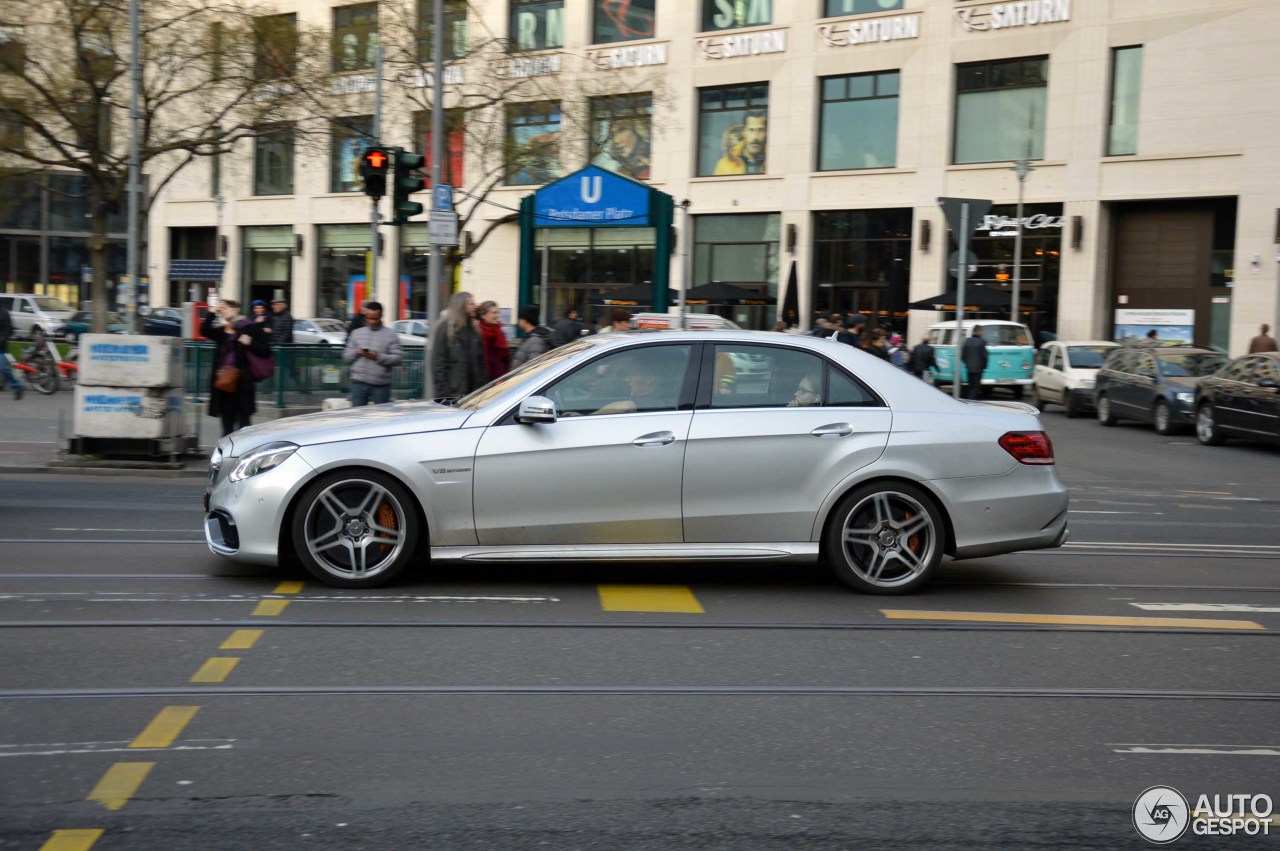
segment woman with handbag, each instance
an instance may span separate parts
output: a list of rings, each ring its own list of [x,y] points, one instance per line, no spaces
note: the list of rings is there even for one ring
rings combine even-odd
[[[248,352],[263,357],[269,357],[271,353],[269,342],[261,324],[252,322],[240,313],[240,302],[230,299],[222,299],[211,313],[206,313],[200,334],[216,343],[211,373],[209,414],[221,418],[224,436],[239,428],[250,426],[251,417],[256,411],[255,388],[248,361]]]

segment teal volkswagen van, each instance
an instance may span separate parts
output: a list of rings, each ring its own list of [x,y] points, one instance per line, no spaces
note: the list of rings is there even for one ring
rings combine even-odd
[[[1024,324],[1004,320],[963,320],[962,325],[965,340],[971,336],[974,326],[981,326],[988,346],[988,365],[982,378],[982,385],[1009,387],[1019,400],[1034,383],[1034,349],[1031,332]],[[940,385],[953,383],[953,366],[956,361],[956,322],[952,320],[931,325],[929,329],[929,341],[935,352],[936,363],[935,382]],[[961,383],[967,381],[967,371],[961,365]]]

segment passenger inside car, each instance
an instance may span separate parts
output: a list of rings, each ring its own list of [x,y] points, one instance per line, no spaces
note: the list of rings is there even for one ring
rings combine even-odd
[[[788,407],[816,406],[821,405],[820,389],[821,385],[821,376],[816,373],[806,373],[800,380],[791,401],[787,403]]]

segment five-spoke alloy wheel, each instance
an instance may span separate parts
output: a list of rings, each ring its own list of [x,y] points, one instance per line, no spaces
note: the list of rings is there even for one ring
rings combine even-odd
[[[406,567],[416,551],[418,538],[418,524],[411,497],[403,487],[389,476],[370,470],[335,471],[311,483],[300,498],[293,519],[292,532],[295,549],[303,564],[314,577],[331,586],[347,588],[366,588],[387,584]]]
[[[824,536],[826,557],[838,577],[856,590],[872,594],[901,594],[914,590],[925,582],[940,562],[944,546],[944,530],[941,515],[933,499],[920,488],[906,483],[887,482],[866,484],[846,496],[834,511]]]

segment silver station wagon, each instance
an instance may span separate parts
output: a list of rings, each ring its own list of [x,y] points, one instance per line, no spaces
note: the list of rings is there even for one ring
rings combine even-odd
[[[587,337],[557,348],[452,404],[409,402],[293,417],[237,431],[219,441],[211,459],[204,532],[213,553],[268,566],[295,555],[318,580],[337,587],[372,588],[432,559],[487,562],[608,561],[826,561],[843,581],[863,593],[894,594],[915,590],[935,572],[944,554],[958,559],[1060,546],[1067,536],[1067,492],[1056,475],[1052,447],[1034,408],[1016,402],[959,402],[875,357],[826,339],[740,331],[614,333]]]

